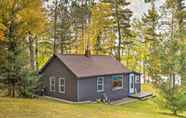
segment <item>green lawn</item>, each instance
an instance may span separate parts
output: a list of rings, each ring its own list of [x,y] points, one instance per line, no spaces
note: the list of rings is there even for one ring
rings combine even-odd
[[[176,118],[176,117],[169,114],[170,113],[164,110],[160,110],[157,105],[152,102],[151,100],[135,102],[136,103],[130,103],[126,105],[117,106],[113,105],[95,104],[68,104],[55,101],[40,99],[33,99],[35,100],[29,99],[20,99],[4,98],[0,98],[0,118]]]
[[[134,103],[130,103],[123,105],[118,106],[114,105],[107,105],[99,103],[93,104],[68,104],[60,102],[50,100],[42,99],[22,99],[4,98],[0,98],[0,118],[175,118],[177,117],[171,115],[168,111],[161,109],[159,109],[157,105],[154,103],[152,99],[151,100],[143,101],[138,101]],[[186,117],[181,116],[183,117],[181,118],[186,118]],[[186,112],[184,115],[186,116]]]

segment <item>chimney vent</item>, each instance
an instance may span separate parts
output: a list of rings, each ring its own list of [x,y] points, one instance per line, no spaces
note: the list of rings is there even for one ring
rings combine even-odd
[[[85,56],[87,57],[91,56],[91,52],[89,47],[88,45],[85,51]]]

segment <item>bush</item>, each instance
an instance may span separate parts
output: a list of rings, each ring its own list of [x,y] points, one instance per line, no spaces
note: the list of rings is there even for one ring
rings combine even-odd
[[[164,107],[170,110],[174,115],[178,115],[178,113],[180,113],[186,110],[186,97],[185,90],[184,90],[181,88],[177,87],[173,88],[169,88],[169,86],[168,85],[164,83],[161,87],[160,90],[159,103],[160,107]]]
[[[25,72],[23,75],[22,80],[21,78],[21,82],[19,88],[19,96],[24,97],[29,97],[29,98],[33,97],[34,91],[34,90],[37,86],[37,83],[39,79],[37,75],[35,73],[31,72]]]
[[[175,116],[176,114],[177,116],[178,112],[182,112],[185,110],[186,110],[186,94],[185,96],[183,92],[179,93],[180,92],[176,93],[175,95],[171,96],[168,97],[167,102],[167,108],[171,110]]]

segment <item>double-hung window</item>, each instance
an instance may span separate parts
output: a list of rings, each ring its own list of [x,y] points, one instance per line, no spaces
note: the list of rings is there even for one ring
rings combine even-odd
[[[103,92],[104,90],[104,77],[97,77],[97,92]]]
[[[50,84],[50,91],[55,91],[55,77],[53,76],[49,78]]]
[[[65,79],[63,78],[59,78],[59,92],[61,93],[65,93]]]

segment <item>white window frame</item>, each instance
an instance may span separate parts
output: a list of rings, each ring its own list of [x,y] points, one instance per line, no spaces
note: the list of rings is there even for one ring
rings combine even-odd
[[[112,78],[115,77],[121,76],[119,77],[121,77],[122,85],[121,87],[113,88],[112,86],[112,89],[113,91],[123,89],[123,75],[113,75]],[[112,80],[113,82],[113,79]],[[111,82],[111,84],[112,84],[112,83]]]
[[[49,77],[50,85],[49,85],[51,93],[52,92],[54,92],[56,87],[55,88],[56,84],[55,81],[56,83],[56,81],[54,76],[50,76],[52,77]],[[54,85],[52,85],[52,81],[54,81]],[[54,90],[53,91],[52,86],[54,86]]]
[[[59,93],[65,93],[65,82],[65,78],[59,78],[58,81],[59,79],[59,83],[58,90],[59,88]],[[64,82],[64,84],[61,84],[61,80],[63,80]],[[62,92],[61,87],[63,87],[64,89]]]
[[[97,77],[97,82],[96,86],[97,92],[103,92],[104,90],[104,77]],[[102,89],[100,90],[99,91],[99,87],[97,86],[102,86]],[[103,81],[102,82],[102,84],[99,83],[99,80]]]

